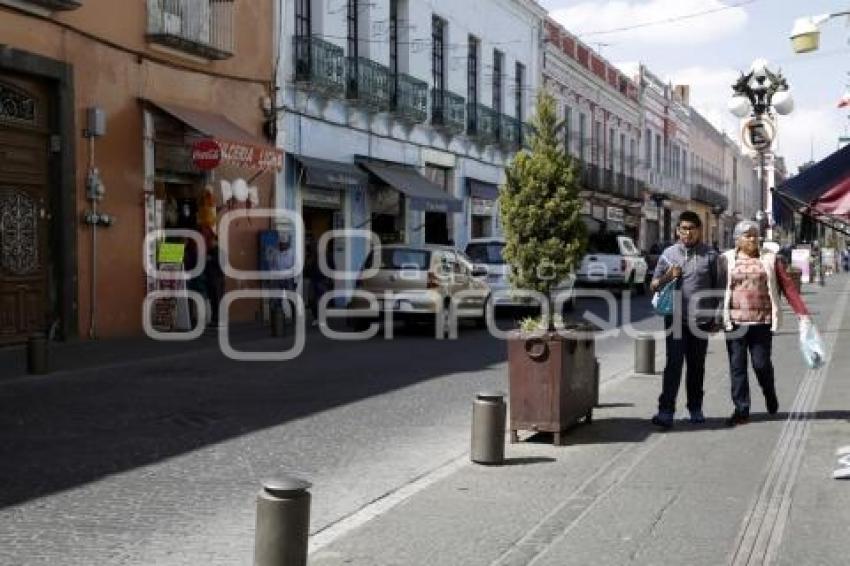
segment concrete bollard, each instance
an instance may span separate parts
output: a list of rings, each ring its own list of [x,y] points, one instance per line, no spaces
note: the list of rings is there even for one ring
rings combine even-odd
[[[501,464],[504,459],[504,435],[506,420],[506,405],[504,401],[504,394],[500,392],[486,392],[478,394],[473,404],[471,444],[471,461],[481,464]]]
[[[309,524],[311,496],[307,490],[312,486],[309,482],[295,478],[285,477],[280,479],[264,481],[263,488],[257,496],[257,505],[254,566],[307,566]]]
[[[648,374],[655,374],[655,342],[652,336],[643,334],[637,337],[635,343],[635,373]]]
[[[36,334],[29,337],[27,344],[27,371],[31,374],[45,374],[49,372],[48,347],[48,342],[46,336],[42,334]]]
[[[280,337],[284,335],[284,317],[282,309],[275,307],[273,307],[270,312],[270,319],[271,335],[274,337]]]

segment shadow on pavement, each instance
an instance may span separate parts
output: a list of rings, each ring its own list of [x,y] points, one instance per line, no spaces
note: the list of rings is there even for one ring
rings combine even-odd
[[[548,457],[523,457],[519,458],[509,458],[505,459],[501,465],[506,466],[525,465],[529,465],[545,463],[552,463],[558,461],[554,458]]]

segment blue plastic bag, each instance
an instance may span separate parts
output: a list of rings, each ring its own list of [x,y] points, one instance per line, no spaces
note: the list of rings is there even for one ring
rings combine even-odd
[[[652,296],[652,305],[656,313],[663,316],[672,316],[673,314],[676,285],[676,280],[675,280],[669,282]]]
[[[824,365],[826,360],[824,344],[815,326],[811,322],[801,323],[799,330],[800,347],[802,355],[807,366],[811,369],[816,369]]]

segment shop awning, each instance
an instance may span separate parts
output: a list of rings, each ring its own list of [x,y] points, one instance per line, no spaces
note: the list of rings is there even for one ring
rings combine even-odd
[[[842,231],[846,231],[850,223],[850,146],[846,146],[788,180],[774,190],[775,197],[773,214],[776,224],[786,224],[791,210],[807,215],[820,222],[830,225],[843,225]]]
[[[473,198],[487,200],[496,200],[498,197],[498,193],[499,189],[497,184],[491,183],[468,177],[467,178],[467,184],[470,197]]]
[[[283,165],[283,151],[273,146],[267,144],[265,140],[248,132],[221,114],[186,107],[174,104],[148,100],[144,101],[166,113],[204,135],[208,136],[216,141],[221,151],[221,162],[261,170],[281,169]]]
[[[304,170],[304,184],[331,189],[344,189],[356,186],[366,186],[368,182],[368,175],[352,163],[346,163],[302,156],[294,156]]]
[[[384,162],[366,161],[358,161],[359,164],[386,184],[401,192],[409,198],[410,209],[431,212],[460,212],[462,208],[462,202],[448,194],[437,185],[428,180],[413,167],[399,164],[389,164]]]

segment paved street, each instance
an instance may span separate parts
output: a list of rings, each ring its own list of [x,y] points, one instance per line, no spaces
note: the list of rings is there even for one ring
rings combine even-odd
[[[703,428],[680,424],[669,434],[658,434],[647,422],[660,386],[658,376],[632,376],[632,340],[625,336],[597,341],[604,385],[594,425],[576,428],[563,448],[533,440],[508,447],[509,465],[492,469],[468,464],[470,402],[478,389],[506,389],[505,345],[481,331],[463,328],[460,339],[436,341],[422,333],[397,333],[395,341],[332,342],[311,331],[304,355],[288,363],[238,363],[226,359],[209,346],[180,353],[169,346],[160,350],[167,357],[133,360],[131,341],[119,365],[116,352],[89,351],[72,369],[41,377],[6,377],[0,383],[0,564],[249,565],[253,550],[254,498],[262,478],[288,473],[312,480],[312,562],[319,564],[581,564],[653,564],[676,552],[699,564],[731,563],[735,548],[779,548],[781,563],[840,564],[841,537],[846,538],[850,491],[831,478],[834,448],[850,442],[846,409],[850,388],[838,369],[846,365],[848,279],[842,276],[806,293],[827,341],[836,340],[835,357],[819,378],[804,371],[792,323],[776,339],[776,354],[782,410],[775,418],[756,417],[751,425],[730,431],[721,425],[730,408],[724,349],[713,341],[706,390],[709,421]],[[659,327],[640,298],[631,317],[641,329]],[[248,330],[243,343],[257,350],[279,343]],[[763,542],[765,526],[782,524],[777,540]],[[821,541],[819,562],[806,560],[811,540]],[[600,313],[600,301],[584,300],[582,305]],[[760,526],[741,530],[748,515]],[[785,460],[770,466],[779,449]],[[147,344],[147,357],[159,351]],[[763,411],[757,395],[754,410]]]

